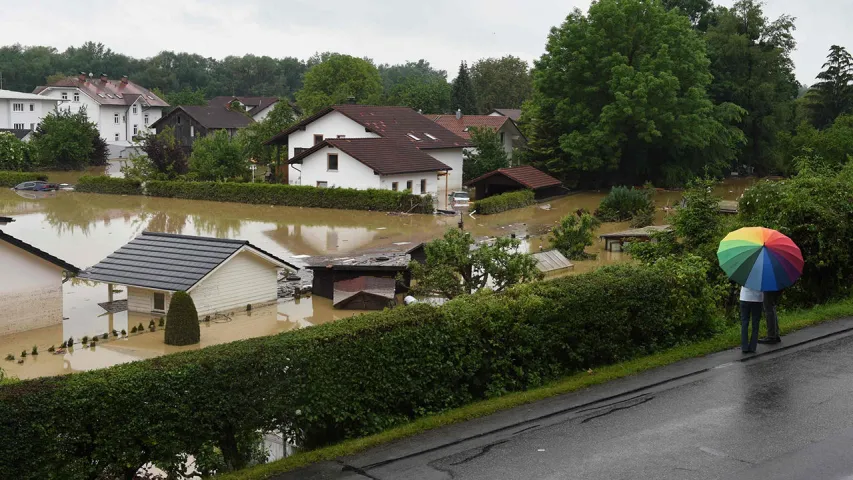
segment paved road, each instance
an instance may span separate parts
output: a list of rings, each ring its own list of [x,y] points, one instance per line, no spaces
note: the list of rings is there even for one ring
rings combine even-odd
[[[785,348],[742,361],[739,352],[725,352],[610,384],[440,430],[335,462],[330,462],[279,477],[283,479],[425,479],[429,480],[560,479],[745,479],[853,479],[853,338],[849,323],[836,325],[836,335],[818,328],[791,336]],[[801,338],[807,343],[792,347]]]

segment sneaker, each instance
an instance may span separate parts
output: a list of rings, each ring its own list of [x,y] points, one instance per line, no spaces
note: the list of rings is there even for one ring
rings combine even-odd
[[[758,343],[763,344],[776,344],[781,343],[781,339],[778,337],[765,337],[758,340]]]

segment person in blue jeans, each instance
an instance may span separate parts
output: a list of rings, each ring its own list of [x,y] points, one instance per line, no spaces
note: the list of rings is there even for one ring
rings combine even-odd
[[[742,353],[755,353],[757,348],[759,327],[763,308],[764,296],[763,292],[750,289],[746,287],[741,287],[740,294],[740,306]],[[752,323],[751,337],[749,334],[749,328],[750,318]]]

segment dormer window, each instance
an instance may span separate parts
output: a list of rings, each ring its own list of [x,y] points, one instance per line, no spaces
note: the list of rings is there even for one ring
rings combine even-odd
[[[425,133],[425,136],[433,140],[439,140],[436,137],[428,133]]]
[[[412,139],[416,141],[420,141],[421,139],[413,134],[412,133],[408,133],[407,136]]]

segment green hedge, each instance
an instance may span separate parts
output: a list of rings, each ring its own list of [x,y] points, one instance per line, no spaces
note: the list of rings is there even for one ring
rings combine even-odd
[[[75,191],[90,193],[115,194],[118,195],[138,195],[142,194],[141,183],[137,180],[128,179],[105,176],[81,176],[75,186]]]
[[[573,372],[623,360],[710,335],[719,328],[715,320],[715,294],[705,281],[708,265],[692,256],[679,263],[669,259],[652,266],[627,265],[608,267],[592,273],[515,287],[501,294],[484,293],[457,298],[441,307],[419,304],[364,315],[273,336],[246,340],[73,375],[23,381],[0,388],[0,478],[31,479],[53,478],[61,471],[63,478],[131,478],[133,470],[150,461],[165,469],[177,469],[182,454],[195,455],[202,469],[243,467],[256,431],[279,429],[309,448],[373,433],[417,417],[459,406],[475,400],[533,387]]]
[[[338,188],[319,188],[311,186],[282,185],[276,184],[224,182],[148,181],[146,185],[146,193],[151,196],[229,202],[304,207],[386,211],[401,211],[415,213],[433,213],[433,198],[388,190],[362,190]]]
[[[618,222],[630,220],[635,217],[644,217],[653,216],[654,212],[654,204],[652,197],[653,190],[650,188],[636,189],[623,186],[618,186],[612,188],[608,195],[603,198],[598,208],[595,212],[595,216],[606,222]]]
[[[534,191],[530,190],[521,190],[493,196],[473,202],[471,210],[483,215],[494,214],[531,205],[535,203]]]
[[[0,187],[13,187],[21,183],[31,181],[47,181],[47,175],[30,172],[0,171]]]

